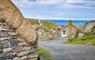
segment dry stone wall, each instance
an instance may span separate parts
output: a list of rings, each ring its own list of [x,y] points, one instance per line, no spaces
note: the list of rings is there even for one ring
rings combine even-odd
[[[37,54],[36,48],[35,47],[37,46],[33,45],[35,46],[27,46],[27,44],[23,39],[19,37],[17,33],[7,25],[5,24],[7,23],[2,23],[5,25],[2,25],[2,28],[0,32],[0,60],[37,60],[38,55]]]

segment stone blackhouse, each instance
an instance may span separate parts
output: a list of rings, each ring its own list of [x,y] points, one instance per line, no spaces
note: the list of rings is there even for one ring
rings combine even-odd
[[[23,16],[20,11],[11,1],[12,0],[0,0],[0,60],[37,60],[38,55],[37,52],[37,35],[35,29]]]

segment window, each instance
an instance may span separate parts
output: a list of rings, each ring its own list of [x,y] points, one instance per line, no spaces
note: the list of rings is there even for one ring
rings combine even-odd
[[[65,35],[65,31],[63,31],[64,36]]]

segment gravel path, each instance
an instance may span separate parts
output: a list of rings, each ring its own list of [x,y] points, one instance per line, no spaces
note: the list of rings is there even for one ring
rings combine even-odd
[[[39,44],[39,45],[46,49],[50,52],[52,56],[52,60],[95,60],[95,47],[94,46],[82,45],[76,45],[62,44],[65,42],[63,41],[67,39],[62,39],[64,40],[59,40],[45,41],[41,41],[40,39]]]

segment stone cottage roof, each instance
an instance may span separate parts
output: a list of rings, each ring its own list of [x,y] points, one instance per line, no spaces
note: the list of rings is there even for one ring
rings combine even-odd
[[[93,22],[89,22],[86,27],[85,32],[88,32],[92,30],[95,30],[95,21],[91,21]]]
[[[71,19],[69,19],[67,24],[66,25],[57,27],[57,29],[62,30],[63,30],[68,27],[70,26],[75,28],[72,30],[74,31],[78,30],[81,31],[73,24]]]

